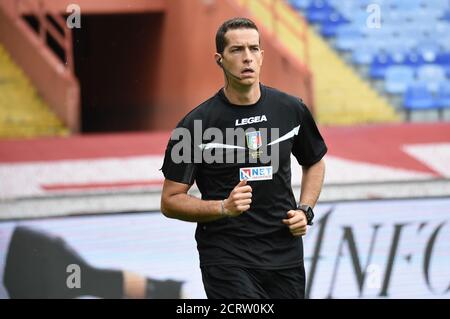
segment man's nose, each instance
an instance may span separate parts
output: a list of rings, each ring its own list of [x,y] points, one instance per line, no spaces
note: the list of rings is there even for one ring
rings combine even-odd
[[[243,56],[244,63],[251,63],[253,61],[250,49],[248,48],[247,47],[244,51],[244,58]]]

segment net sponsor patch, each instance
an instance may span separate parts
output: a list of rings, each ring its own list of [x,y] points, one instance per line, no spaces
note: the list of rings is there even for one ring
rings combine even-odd
[[[241,168],[240,171],[240,181],[244,180],[245,179],[249,181],[271,180],[272,178],[272,166],[264,166],[262,167],[255,167]]]

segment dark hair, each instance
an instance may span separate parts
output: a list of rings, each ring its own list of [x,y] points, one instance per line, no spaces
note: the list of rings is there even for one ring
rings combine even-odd
[[[230,30],[241,29],[241,28],[246,29],[254,29],[259,32],[259,31],[255,23],[249,19],[245,18],[234,18],[229,20],[228,20],[223,23],[218,30],[216,34],[216,47],[217,53],[222,54],[227,44],[225,36],[226,32]]]

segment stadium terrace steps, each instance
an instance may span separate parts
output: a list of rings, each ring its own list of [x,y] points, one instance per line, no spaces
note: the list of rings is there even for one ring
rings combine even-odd
[[[68,130],[49,108],[39,96],[36,90],[20,68],[14,63],[2,45],[0,43],[0,138],[17,138],[47,136],[60,136],[68,134]]]
[[[315,108],[318,121],[322,124],[330,125],[334,124],[341,125],[396,122],[400,120],[393,107],[363,80],[351,67],[347,65],[315,31],[308,25],[309,66],[314,76],[314,86]],[[293,33],[290,29],[283,27],[278,27],[277,31],[279,39],[298,61],[304,61],[302,43]],[[267,7],[260,4],[255,0],[251,1],[239,0],[269,32],[273,30],[272,12],[268,12]],[[295,30],[301,30],[302,26],[301,21],[290,8],[285,2],[279,1],[276,7],[277,14],[281,19],[290,23]],[[266,2],[269,0],[261,0]]]

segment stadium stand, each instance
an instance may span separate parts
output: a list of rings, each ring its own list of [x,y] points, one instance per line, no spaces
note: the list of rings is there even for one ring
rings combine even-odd
[[[299,18],[298,14],[283,2],[279,2],[274,10],[276,15],[280,16],[282,20],[290,21],[293,30],[301,30],[305,28],[308,30],[308,41],[309,55],[308,64],[314,76],[314,92],[316,116],[319,122],[326,125],[333,124],[345,125],[350,124],[397,122],[398,118],[393,108],[350,67],[344,63],[337,53],[307,24],[302,24],[302,17]],[[294,8],[307,9],[309,22],[324,21],[329,18],[328,31],[332,32],[333,28],[346,22],[342,15],[338,14],[325,2],[317,3],[317,7],[307,5],[307,1],[290,1]],[[280,27],[277,31],[279,39],[285,47],[289,49],[292,54],[303,60],[305,56],[301,56],[302,49],[293,38],[292,33],[289,29]],[[270,14],[261,14],[261,2],[267,2],[266,7],[270,7],[270,0],[263,1],[240,1],[248,6],[250,12],[256,16],[264,23],[264,27],[272,30],[273,21]],[[360,102],[371,100],[370,104]],[[312,21],[309,14],[313,15]]]
[[[22,71],[11,59],[0,43],[0,137],[4,138],[8,138],[48,136],[60,136],[69,133],[62,123],[49,108],[39,95],[29,80]]]
[[[411,110],[416,109],[439,111],[439,118],[443,118],[443,110],[449,107],[446,100],[441,100],[440,87],[447,88],[450,80],[449,68],[450,64],[450,2],[446,0],[416,0],[412,1],[400,0],[389,1],[381,0],[348,1],[326,0],[289,0],[291,6],[303,14],[307,19],[347,62],[360,72],[372,85],[380,90],[399,111],[404,111],[409,120]]]
[[[289,18],[295,30],[307,28],[308,33],[309,58],[308,63],[314,75],[314,91],[316,115],[319,122],[323,124],[354,124],[388,122],[396,122],[398,119],[392,107],[355,72],[352,68],[345,64],[336,52],[310,27],[301,23],[302,19],[297,15],[296,19]],[[324,2],[324,6],[319,8],[311,6],[307,8],[308,14],[313,14],[312,21],[307,14],[309,22],[324,21],[329,18],[327,28],[331,33],[336,26],[346,22],[342,15],[337,14]],[[279,29],[279,39],[295,56],[295,52],[301,51],[294,43],[286,30]],[[294,12],[287,6],[279,4],[275,13],[287,20]],[[296,9],[303,6],[307,3],[302,1],[291,2]],[[271,22],[269,18],[260,17],[260,21],[265,21],[265,26],[270,28]],[[249,5],[250,11],[254,14],[256,5]],[[371,100],[370,105],[360,102]],[[351,38],[346,45],[351,45]],[[246,2],[251,4],[252,0]]]

